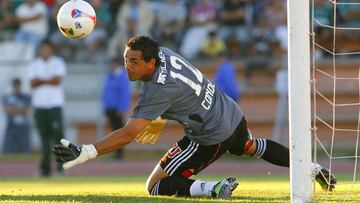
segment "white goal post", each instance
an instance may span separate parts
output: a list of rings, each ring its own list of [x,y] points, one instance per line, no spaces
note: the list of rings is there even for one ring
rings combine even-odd
[[[291,202],[311,202],[312,192],[311,163],[311,107],[310,74],[310,38],[309,34],[310,24],[310,14],[309,1],[287,0],[287,7],[288,33],[288,68],[289,114],[289,139],[290,161],[290,190]]]

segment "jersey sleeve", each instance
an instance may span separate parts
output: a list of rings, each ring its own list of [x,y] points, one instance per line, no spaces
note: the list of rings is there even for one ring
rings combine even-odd
[[[154,84],[149,87],[145,89],[145,90],[140,96],[138,105],[135,108],[133,113],[131,117],[134,118],[144,118],[150,120],[154,120],[158,117],[162,115],[171,105],[171,104],[169,99],[159,85]]]

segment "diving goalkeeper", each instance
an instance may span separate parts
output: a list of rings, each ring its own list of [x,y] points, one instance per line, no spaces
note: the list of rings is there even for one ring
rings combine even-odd
[[[63,163],[65,169],[69,168],[95,158],[100,155],[107,154],[125,146],[134,140],[144,144],[149,143],[155,143],[167,120],[174,120],[180,123],[184,128],[185,136],[172,146],[152,171],[146,183],[147,192],[152,195],[203,196],[211,196],[217,198],[229,199],[233,190],[238,186],[235,178],[230,177],[220,181],[206,181],[190,179],[191,176],[199,173],[225,153],[240,156],[244,154],[262,159],[278,166],[289,167],[289,149],[271,140],[253,138],[247,126],[246,120],[238,104],[224,94],[197,69],[181,56],[164,47],[159,47],[157,43],[147,36],[132,37],[127,43],[124,55],[125,67],[130,81],[140,80],[144,82],[138,103],[131,117],[123,128],[117,130],[93,144],[78,147],[66,140],[62,140],[60,144],[53,147],[57,162]],[[324,190],[333,190],[336,183],[335,177],[326,169],[317,164],[313,164],[313,174]]]

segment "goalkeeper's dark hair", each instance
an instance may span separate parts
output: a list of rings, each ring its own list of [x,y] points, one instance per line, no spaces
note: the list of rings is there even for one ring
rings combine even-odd
[[[156,64],[154,65],[159,66],[160,64],[159,51],[159,47],[158,43],[147,36],[138,36],[130,38],[126,44],[126,47],[132,50],[137,50],[142,52],[142,56],[145,61],[148,62],[153,58],[156,60]]]

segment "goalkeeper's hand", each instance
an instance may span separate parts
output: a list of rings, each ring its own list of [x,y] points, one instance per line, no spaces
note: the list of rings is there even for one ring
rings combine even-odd
[[[55,154],[57,162],[63,164],[63,169],[68,169],[76,165],[81,164],[87,161],[87,160],[95,158],[98,154],[96,148],[92,145],[83,145],[81,148],[71,143],[67,140],[65,139],[61,139],[61,144],[62,145],[58,144],[53,147],[53,153]]]
[[[161,132],[165,125],[167,120],[159,117],[157,119],[153,121],[144,128],[135,138],[135,139],[138,143],[145,144],[150,144],[148,143],[154,144],[156,143],[159,137]]]

